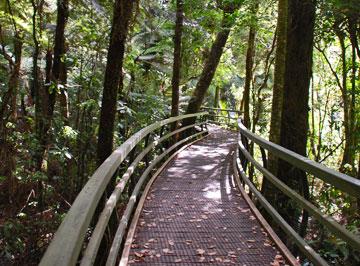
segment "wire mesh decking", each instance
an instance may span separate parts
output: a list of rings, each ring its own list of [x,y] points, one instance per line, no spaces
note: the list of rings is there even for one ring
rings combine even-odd
[[[246,202],[243,198],[234,180],[232,162],[232,156],[236,146],[237,138],[236,134],[217,128],[212,128],[209,136],[178,154],[176,159],[171,161],[155,181],[146,197],[133,237],[129,235],[128,239],[131,243],[129,252],[125,248],[123,257],[120,265],[132,264],[139,265],[170,265],[174,264],[183,265],[211,264],[258,265],[283,265],[287,263],[277,247],[272,242],[263,228],[254,216]]]

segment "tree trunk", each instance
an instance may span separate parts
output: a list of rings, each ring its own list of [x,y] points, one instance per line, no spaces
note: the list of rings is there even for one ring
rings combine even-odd
[[[105,72],[104,85],[101,109],[97,149],[97,158],[99,166],[111,153],[113,148],[113,138],[116,109],[117,97],[119,84],[122,83],[122,69],[125,49],[126,37],[128,29],[133,13],[134,1],[116,0],[114,6],[112,28],[111,30],[110,41],[107,58],[107,63]]]
[[[181,70],[182,57],[181,52],[182,41],[183,15],[183,0],[176,0],[176,21],[175,25],[174,44],[173,72],[172,81],[172,101],[171,116],[174,117],[179,115],[179,97],[180,93],[179,89]],[[172,125],[172,130],[176,130],[178,127],[178,122],[174,122]],[[178,137],[177,133],[173,138],[175,143]]]
[[[189,114],[198,112],[204,99],[206,93],[209,87],[214,76],[215,72],[220,60],[222,53],[230,32],[230,30],[233,24],[233,21],[230,17],[231,13],[224,13],[221,28],[217,35],[215,40],[212,45],[210,53],[205,62],[205,64],[194,92],[189,102],[186,113]],[[184,120],[184,125],[189,125],[194,123],[196,119],[194,118],[190,118]]]
[[[253,68],[255,52],[255,44],[256,30],[256,26],[254,22],[250,25],[250,26],[248,38],[248,45],[246,57],[246,70],[245,83],[243,97],[244,119],[244,125],[249,129],[251,129],[250,115],[250,90],[251,82],[253,78]],[[255,18],[257,11],[258,7],[258,3],[256,1],[253,7],[252,5],[252,14]]]
[[[181,55],[181,44],[183,21],[183,0],[177,0],[176,5],[177,5],[176,16],[175,32],[174,39],[174,51],[172,85],[172,103],[171,116],[179,116],[179,85],[180,81],[181,63],[182,58]],[[174,129],[177,127],[175,125]]]
[[[104,84],[99,126],[97,149],[97,162],[100,166],[112,152],[113,146],[114,125],[115,125],[116,112],[117,96],[123,87],[123,76],[122,71],[125,49],[127,33],[133,14],[133,10],[135,5],[135,1],[120,0],[116,0],[114,4],[113,13],[113,18],[107,57],[107,62],[105,71]],[[117,222],[117,213],[113,212],[109,222],[109,229],[108,233],[104,235],[98,254],[103,254],[107,253],[110,246],[113,231],[116,230]],[[104,202],[98,206],[95,217],[99,215],[106,200],[106,195],[110,195],[115,185],[115,181],[113,178],[108,185],[104,196],[102,200]],[[104,257],[99,255],[96,260],[95,265],[102,265]]]
[[[289,12],[287,36],[287,41],[284,90],[281,122],[280,133],[280,145],[301,155],[306,156],[306,152],[308,125],[308,114],[309,88],[312,70],[312,57],[314,30],[315,12],[315,0],[291,0],[289,3]],[[283,160],[279,160],[278,174],[280,179],[293,189],[296,190],[307,199],[309,198],[308,182],[306,173],[294,167]],[[282,194],[280,194],[277,201],[278,209],[283,215],[287,222],[295,228],[300,228],[300,234],[305,235],[308,216],[307,212],[303,210],[303,220],[299,226],[298,219],[300,215],[300,211],[290,203],[290,199]]]
[[[355,101],[356,93],[356,87],[357,65],[357,48],[358,46],[356,32],[356,19],[355,21],[350,17],[348,19],[349,37],[351,45],[351,83],[351,89],[348,93],[346,87],[343,88],[344,92],[343,94],[344,102],[345,146],[343,154],[342,163],[341,161],[340,171],[345,172],[348,174],[355,175],[356,172],[355,167],[355,158],[356,144],[355,137],[356,139],[355,122],[356,118],[355,114],[356,100]],[[344,67],[343,82],[344,86],[346,86],[347,81],[346,54],[346,48],[343,39],[341,43],[343,53],[342,51],[343,69]],[[352,168],[350,173],[345,167],[346,164],[349,164]]]
[[[270,128],[269,136],[269,140],[274,143],[279,144],[280,142],[280,128],[282,109],[284,88],[285,76],[286,45],[287,43],[288,5],[288,0],[279,0],[278,5],[277,35],[276,41],[277,45],[276,47],[275,64],[274,82],[272,104]],[[276,190],[274,190],[274,186],[265,178],[262,185],[262,192],[266,197],[270,199],[274,199]],[[275,175],[277,174],[277,158],[270,153],[268,155],[268,167],[269,171]]]
[[[58,0],[57,5],[57,21],[55,37],[54,53],[53,60],[51,50],[47,50],[46,61],[46,83],[51,85],[41,85],[41,80],[39,76],[40,71],[37,66],[37,58],[39,54],[39,44],[36,35],[36,28],[34,28],[33,36],[35,44],[34,62],[33,69],[34,80],[33,84],[36,101],[37,125],[37,135],[39,142],[39,149],[36,157],[36,169],[39,170],[46,171],[46,167],[44,161],[46,157],[48,147],[50,143],[50,133],[51,123],[53,116],[57,90],[58,88],[62,89],[64,85],[62,81],[64,76],[66,76],[64,63],[65,47],[65,37],[64,33],[68,17],[68,12],[69,4],[68,0]]]
[[[8,82],[8,89],[3,97],[3,101],[0,108],[0,160],[2,163],[2,167],[0,167],[0,176],[6,176],[7,192],[10,204],[12,202],[16,193],[16,189],[18,181],[16,177],[13,174],[16,167],[16,160],[15,156],[16,152],[13,141],[8,136],[12,133],[12,129],[7,128],[7,122],[10,121],[16,123],[16,113],[17,115],[16,103],[17,93],[19,85],[23,43],[19,33],[15,31],[14,42],[14,54],[15,58]]]
[[[54,57],[54,62],[52,72],[54,82],[60,90],[60,100],[61,112],[66,124],[69,117],[67,94],[65,86],[66,86],[67,77],[65,59],[66,48],[65,39],[65,27],[68,19],[69,13],[69,0],[58,0],[57,2],[58,8],[56,32],[55,38]],[[56,93],[52,93],[50,97],[51,101],[51,105],[49,109],[49,118],[51,121],[53,114]]]
[[[219,108],[220,106],[220,102],[219,104],[220,98],[220,92],[221,88],[218,86],[216,86],[215,93],[214,102],[213,107],[215,108]]]

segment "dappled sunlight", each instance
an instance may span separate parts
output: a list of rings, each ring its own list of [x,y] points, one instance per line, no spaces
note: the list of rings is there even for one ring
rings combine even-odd
[[[255,230],[259,225],[236,187],[232,170],[232,156],[236,146],[236,134],[212,127],[210,136],[180,152],[176,158],[167,166],[154,183],[152,191],[147,197],[142,214],[137,227],[137,234],[133,242],[134,247],[131,252],[136,255],[133,259],[141,257],[145,262],[151,263],[155,261],[154,257],[158,260],[172,258],[167,254],[183,254],[182,259],[195,262],[206,256],[199,257],[199,252],[209,254],[209,263],[212,256],[216,255],[219,261],[223,259],[220,254],[226,254],[226,258],[232,258],[234,263],[239,259],[250,254],[268,254],[268,262],[273,261],[276,253],[270,246],[264,243],[269,240],[262,234]],[[158,256],[142,256],[144,250],[153,250]],[[169,259],[164,265],[173,265]]]

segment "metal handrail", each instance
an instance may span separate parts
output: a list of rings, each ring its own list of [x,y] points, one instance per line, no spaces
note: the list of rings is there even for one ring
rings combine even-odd
[[[242,113],[242,111],[231,109],[226,109],[216,108],[203,106],[202,108],[201,106],[201,109],[206,110],[210,110],[221,111],[232,112],[240,114]]]
[[[232,128],[236,127],[236,123],[239,117],[242,112],[237,110],[229,109],[224,109],[209,107],[203,106],[202,105],[201,110],[208,111],[209,113],[208,118],[210,123],[211,122],[217,124],[224,124],[229,127],[233,127]],[[227,115],[223,115],[220,113],[224,113],[224,112],[228,114]],[[231,113],[235,113],[237,115],[231,115]]]
[[[352,196],[359,198],[360,196],[360,180],[342,173],[338,172],[312,160],[306,157],[300,155],[294,152],[284,148],[279,145],[273,143],[262,138],[253,133],[249,130],[238,120],[239,132],[252,141],[270,152],[274,155],[286,161],[296,167],[310,173],[326,182],[331,184]]]
[[[247,176],[245,172],[242,168],[239,157],[236,161],[236,165],[242,179],[249,188],[251,192],[255,195],[262,207],[269,213],[272,218],[284,231],[294,242],[306,256],[308,258],[316,265],[321,266],[328,266],[327,262],[314,250],[307,244],[303,238],[299,236],[296,232],[285,220],[276,210],[257,189]],[[238,157],[238,150],[234,155]]]
[[[323,213],[315,206],[289,187],[257,162],[246,149],[241,140],[241,135],[245,137],[282,159],[299,168],[320,178],[324,181],[337,186],[345,192],[356,197],[360,196],[360,181],[354,178],[335,171],[273,143],[266,140],[258,136],[246,128],[239,119],[238,124],[240,134],[238,144],[239,151],[236,152],[237,160],[237,167],[241,177],[248,186],[250,190],[255,196],[263,207],[280,226],[284,231],[313,263],[317,265],[328,265],[325,260],[320,257],[291,227],[271,205],[252,183],[246,175],[241,165],[238,152],[240,151],[248,161],[252,163],[267,179],[281,191],[299,204],[317,219],[322,224],[328,228],[332,232],[340,238],[344,240],[356,249],[360,249],[360,238],[347,230],[346,228],[338,223],[331,217]]]
[[[166,119],[152,124],[142,129],[133,135],[112,153],[97,169],[76,198],[74,202],[57,231],[54,238],[51,242],[42,259],[39,265],[76,265],[85,237],[87,231],[98,204],[108,184],[120,165],[138,143],[144,139],[147,135],[164,126],[177,121],[192,117],[201,117],[207,115],[207,112],[183,115]],[[115,190],[117,189],[115,197],[110,197],[103,212],[102,221],[107,223],[113,209],[130,176],[133,173],[127,172],[127,179],[120,183]],[[200,124],[194,124],[190,126],[181,128],[175,132],[170,133],[157,141],[155,146],[165,139],[190,127],[194,127]],[[186,140],[208,132],[204,129],[202,132],[191,135]],[[90,260],[84,261],[84,265],[91,264],[95,258],[92,253]],[[103,227],[96,233],[98,237],[102,238],[104,232]],[[97,239],[92,251],[97,251],[99,243]],[[167,150],[163,154],[168,154],[170,149],[174,149],[174,145]],[[152,143],[146,148],[148,152],[152,149],[149,146],[155,144]],[[178,145],[184,143],[184,140],[180,140]],[[151,165],[151,169],[155,166],[154,161]],[[144,170],[149,174],[151,170]]]

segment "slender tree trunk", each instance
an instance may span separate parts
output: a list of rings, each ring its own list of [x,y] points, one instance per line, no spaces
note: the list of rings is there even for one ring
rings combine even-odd
[[[342,71],[342,94],[344,113],[344,126],[345,144],[342,161],[340,167],[340,171],[345,171],[344,167],[346,163],[347,164],[354,165],[354,158],[352,158],[352,142],[351,121],[351,95],[348,94],[348,90],[347,81],[348,78],[346,52],[345,37],[342,32],[337,33],[339,40],[341,49]]]
[[[127,33],[133,16],[133,11],[136,1],[120,0],[116,0],[114,4],[113,13],[113,18],[108,51],[104,82],[99,128],[97,148],[97,162],[100,166],[112,152],[113,146],[113,140],[116,112],[117,97],[120,91],[123,87],[123,76],[122,71],[125,49]],[[109,229],[108,234],[105,235],[100,246],[98,256],[95,263],[97,265],[102,265],[104,257],[99,255],[105,254],[110,246],[113,231],[115,230],[117,222],[117,213],[113,211],[109,224]],[[106,190],[105,195],[110,195],[115,185],[115,181],[113,178],[108,185]],[[95,215],[98,216],[103,206],[99,205]],[[103,202],[105,202],[106,197],[104,195]]]
[[[172,81],[172,101],[171,116],[174,117],[179,115],[179,99],[180,93],[179,88],[181,72],[182,57],[181,53],[182,39],[183,17],[184,16],[183,11],[183,0],[176,0],[176,21],[175,25],[174,44],[173,72]],[[176,130],[178,127],[178,120],[172,124],[172,130]],[[178,138],[178,134],[173,136],[173,141],[176,142]]]
[[[114,10],[110,41],[107,58],[107,63],[105,72],[104,85],[100,118],[97,149],[97,156],[99,165],[111,154],[113,147],[113,138],[116,109],[116,105],[119,85],[122,83],[122,70],[127,32],[133,13],[134,1],[116,0],[114,6]]]
[[[220,97],[220,92],[221,88],[218,86],[216,86],[215,93],[214,102],[213,107],[215,108],[219,108],[220,104],[219,105]]]
[[[306,151],[308,127],[308,114],[309,88],[312,70],[312,57],[314,30],[315,12],[315,0],[291,0],[289,3],[289,14],[287,36],[287,42],[285,72],[285,77],[281,124],[280,133],[280,145],[301,155],[306,156]],[[289,186],[300,193],[307,199],[309,198],[308,182],[306,173],[300,170],[296,169],[291,165],[283,160],[279,160],[279,169],[278,167],[279,178]],[[299,231],[302,236],[305,235],[308,216],[307,212],[303,210],[302,221],[300,225],[298,223],[299,211],[291,205],[288,197],[280,193],[278,203],[278,209],[283,215],[287,222],[295,228],[300,228]]]
[[[41,21],[43,1],[37,2],[33,0],[31,2],[33,8],[32,21],[32,36],[34,44],[33,60],[32,73],[31,96],[35,99],[35,127],[36,137],[38,144],[35,152],[34,161],[34,169],[39,171],[42,167],[43,156],[44,151],[42,142],[44,139],[43,133],[44,121],[45,120],[43,103],[46,99],[43,94],[43,83],[42,74],[39,67],[38,63],[39,57],[41,53],[41,49],[37,31],[38,23],[37,22],[39,17]],[[43,197],[43,185],[42,180],[38,180],[37,184],[38,198],[38,206],[39,210],[43,210],[44,206]],[[40,21],[38,25],[42,25]],[[41,32],[41,26],[40,29]]]
[[[288,0],[279,0],[278,3],[277,35],[276,41],[277,45],[276,47],[275,64],[274,82],[272,102],[271,118],[270,127],[269,140],[274,143],[279,144],[280,142],[280,127],[282,114],[283,96],[284,92],[285,72],[286,49],[287,41],[288,8]],[[262,192],[267,198],[271,199],[275,199],[275,195],[276,191],[273,185],[265,178],[262,185]],[[277,176],[277,158],[270,153],[268,155],[268,170]]]
[[[346,171],[345,165],[348,164],[352,167],[351,175],[355,175],[356,172],[355,167],[355,149],[356,151],[355,130],[356,124],[355,122],[356,118],[355,114],[356,102],[356,90],[357,68],[357,48],[358,46],[356,32],[356,22],[352,18],[348,18],[349,35],[351,46],[351,88],[349,92],[348,92],[345,86],[343,96],[344,100],[345,143],[345,146],[342,160],[340,168],[342,172]],[[343,39],[341,45],[343,52],[342,51],[343,69],[343,86],[347,85],[346,52],[346,48]]]
[[[57,4],[58,8],[56,32],[55,36],[54,59],[52,74],[53,81],[60,90],[60,104],[62,111],[63,116],[65,121],[67,121],[69,116],[67,96],[66,87],[65,89],[67,77],[65,59],[66,48],[65,39],[65,29],[67,22],[69,14],[69,0],[57,0]],[[50,121],[52,118],[54,109],[55,99],[56,93],[50,93],[50,99],[49,114],[48,114]]]
[[[181,40],[182,36],[183,18],[183,0],[176,0],[176,22],[175,26],[174,45],[173,73],[172,80],[172,103],[171,116],[179,116],[179,88],[181,68],[181,63],[182,59],[181,52],[182,41]],[[176,123],[173,129],[177,128]]]
[[[253,69],[255,53],[256,26],[257,25],[253,22],[250,26],[248,38],[248,45],[246,57],[246,71],[244,91],[243,97],[244,119],[244,125],[249,129],[251,129],[250,112],[250,92],[251,82],[253,78]],[[254,5],[252,8],[252,14],[255,18],[257,11],[258,7],[258,3],[256,1]]]
[[[199,111],[204,98],[214,76],[215,72],[220,60],[222,53],[230,32],[233,22],[230,16],[232,13],[224,13],[221,28],[217,35],[215,40],[212,45],[210,53],[205,62],[205,64],[194,92],[189,102],[186,113],[195,113]],[[194,123],[195,118],[189,118],[184,121],[184,125],[189,125]]]
[[[57,90],[58,88],[62,89],[64,85],[62,81],[64,76],[66,76],[64,64],[65,46],[65,28],[68,17],[68,8],[69,4],[68,0],[58,0],[57,5],[57,21],[55,37],[54,55],[52,60],[52,54],[51,50],[48,50],[46,56],[46,85],[41,85],[41,80],[39,76],[40,70],[37,65],[37,58],[39,55],[40,50],[39,43],[36,36],[36,15],[33,22],[34,24],[34,30],[33,37],[35,44],[35,49],[33,67],[34,82],[33,83],[33,91],[35,91],[37,120],[37,135],[39,142],[39,150],[36,157],[36,169],[39,170],[46,171],[46,165],[44,161],[46,158],[47,150],[50,143],[50,132],[56,98]]]
[[[3,97],[3,101],[0,107],[0,162],[2,162],[2,166],[0,168],[0,176],[4,176],[7,177],[7,192],[10,203],[13,202],[16,192],[18,180],[13,174],[16,167],[16,149],[14,148],[14,144],[9,137],[13,130],[8,128],[6,123],[10,121],[16,124],[16,113],[17,115],[16,103],[17,93],[19,84],[23,43],[19,33],[17,32],[15,27],[14,46],[14,60],[8,83],[8,89]]]

